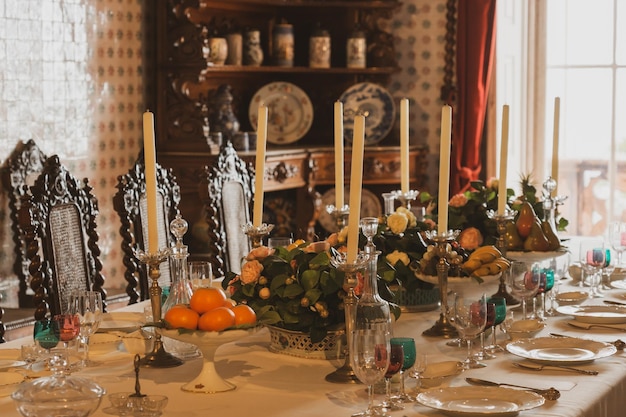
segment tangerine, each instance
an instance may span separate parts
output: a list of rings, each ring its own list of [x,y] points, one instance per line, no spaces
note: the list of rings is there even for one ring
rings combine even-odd
[[[255,324],[257,320],[256,314],[254,310],[249,306],[245,304],[239,304],[231,308],[235,315],[235,325],[250,324]]]
[[[208,287],[204,288],[199,288],[194,291],[190,299],[190,307],[201,315],[215,308],[224,306],[227,299],[226,293],[221,288],[213,287]]]
[[[196,330],[200,316],[197,312],[186,306],[182,305],[175,305],[166,312],[164,316],[164,320],[173,328],[182,328],[192,330]]]
[[[235,313],[230,308],[221,306],[223,307],[218,307],[206,312],[200,316],[198,323],[198,329],[205,331],[222,331],[235,325]]]

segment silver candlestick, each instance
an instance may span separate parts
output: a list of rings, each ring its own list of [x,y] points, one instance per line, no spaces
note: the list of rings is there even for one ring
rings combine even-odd
[[[409,190],[406,192],[402,192],[401,190],[397,190],[392,192],[394,193],[396,199],[400,201],[402,206],[409,210],[411,209],[411,205],[416,199],[419,194],[419,190]]]

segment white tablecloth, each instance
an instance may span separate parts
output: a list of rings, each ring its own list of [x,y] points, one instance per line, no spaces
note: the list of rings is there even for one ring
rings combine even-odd
[[[325,382],[325,377],[343,362],[299,358],[268,352],[269,333],[264,329],[255,334],[220,347],[216,355],[216,368],[223,377],[236,385],[236,390],[217,394],[195,394],[183,392],[180,387],[200,371],[201,359],[192,359],[175,368],[142,368],[140,373],[142,393],[167,395],[169,399],[164,415],[170,417],[204,417],[208,415],[294,417],[347,416],[366,407],[366,393],[363,385],[337,384]],[[449,385],[466,386],[465,377],[477,377],[499,382],[508,382],[539,387],[554,386],[561,389],[561,397],[556,401],[547,401],[542,407],[520,414],[531,416],[573,416],[596,417],[624,415],[626,392],[626,354],[620,353],[580,367],[600,371],[598,376],[590,376],[560,371],[546,370],[539,372],[521,370],[513,366],[512,362],[525,360],[508,353],[502,353],[495,359],[484,361],[487,367],[466,371],[451,381]],[[440,315],[437,311],[404,314],[394,326],[394,335],[415,337],[418,351],[428,353],[428,361],[462,360],[467,350],[446,346],[447,339],[423,337],[422,332],[433,325]],[[123,351],[95,354],[94,359],[101,361],[102,366],[81,371],[78,375],[91,377],[107,389],[107,393],[132,392],[134,388],[134,376],[131,355]],[[558,316],[548,319],[548,326],[537,336],[546,336],[553,332],[605,341],[613,341],[619,338],[626,339],[624,332],[601,330],[586,331],[573,328],[567,324],[571,317]],[[391,412],[390,416],[439,416],[438,412],[418,404],[407,404],[405,410]],[[4,417],[19,416],[9,396],[0,398],[0,415]],[[3,359],[16,353],[22,341],[17,340],[2,345],[1,349],[15,349],[1,352]],[[626,301],[621,295],[626,291],[613,289],[607,299]],[[106,396],[94,416],[105,416],[103,409],[110,405]],[[131,311],[142,311],[144,307],[140,304],[124,308]],[[496,283],[485,289],[488,295],[494,292]],[[600,303],[597,298],[586,303]],[[504,336],[499,333],[499,341],[504,342]],[[411,389],[415,382],[411,380],[408,385]],[[383,395],[377,395],[377,401],[382,400]]]

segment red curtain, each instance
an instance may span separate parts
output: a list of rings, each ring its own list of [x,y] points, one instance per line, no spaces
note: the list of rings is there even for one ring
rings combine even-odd
[[[453,124],[450,181],[450,191],[452,196],[469,188],[470,182],[477,179],[482,168],[480,156],[480,148],[484,125],[487,103],[487,98],[493,62],[495,46],[495,14],[496,0],[461,0],[457,2],[458,8],[456,68],[457,80],[457,105],[453,112]]]

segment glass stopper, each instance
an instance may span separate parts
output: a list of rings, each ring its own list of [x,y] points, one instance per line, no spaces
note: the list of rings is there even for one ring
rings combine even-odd
[[[176,239],[176,245],[178,246],[182,243],[182,239],[188,229],[188,223],[184,220],[180,214],[177,214],[175,219],[170,223],[170,230]]]

